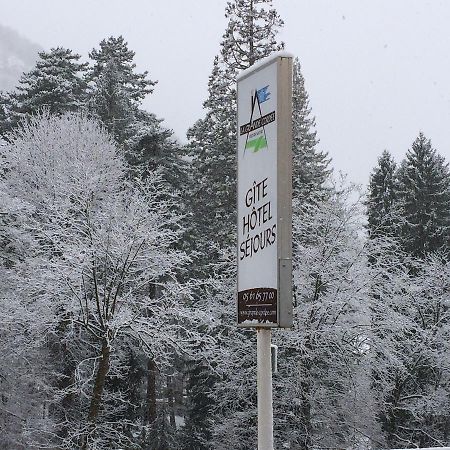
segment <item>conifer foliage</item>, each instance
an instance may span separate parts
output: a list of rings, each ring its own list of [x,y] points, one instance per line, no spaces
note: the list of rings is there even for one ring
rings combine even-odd
[[[447,253],[449,249],[450,217],[450,177],[448,164],[432,147],[430,140],[420,133],[398,169],[389,152],[384,151],[378,161],[378,165],[374,170],[371,176],[367,201],[368,229],[370,237],[387,236],[394,237],[400,241],[404,250],[409,254],[416,257],[424,257],[428,254],[439,250]]]
[[[387,447],[414,446],[425,447],[448,442],[449,411],[441,406],[442,398],[448,395],[448,374],[444,347],[436,341],[449,332],[448,305],[442,303],[442,291],[448,283],[449,217],[450,200],[449,196],[450,176],[444,159],[432,148],[430,140],[420,133],[398,169],[390,154],[385,150],[371,176],[367,202],[368,230],[373,249],[370,259],[372,270],[382,272],[382,283],[373,284],[371,291],[371,308],[373,359],[371,367],[373,378],[372,389],[376,398],[377,416],[382,433],[379,439],[386,441]]]
[[[79,62],[81,56],[68,49],[58,47],[52,49],[48,52],[40,52],[35,68],[21,77],[17,90],[9,95],[9,101],[10,121],[12,126],[16,125],[20,120],[29,118],[44,108],[52,114],[59,114],[76,111],[85,105],[86,98],[86,84],[82,76],[88,64]]]
[[[280,50],[284,47],[284,43],[278,43],[276,37],[279,29],[283,26],[283,22],[278,14],[272,5],[272,0],[234,0],[228,2],[226,8],[225,17],[229,19],[228,24],[223,39],[221,53],[225,65],[236,70],[242,70],[252,66],[255,62],[268,56],[274,51]]]
[[[277,43],[276,38],[279,27],[283,24],[277,12],[273,9],[271,0],[234,0],[227,3],[226,12],[228,23],[220,48],[220,54],[214,59],[212,72],[209,78],[208,97],[204,104],[206,111],[205,119],[198,120],[188,133],[189,143],[188,150],[192,158],[193,177],[192,186],[192,205],[194,212],[194,236],[202,230],[207,233],[205,241],[209,243],[209,249],[205,248],[201,251],[209,260],[208,255],[213,255],[217,258],[219,248],[224,248],[234,241],[233,225],[235,221],[236,173],[235,140],[236,120],[236,95],[235,84],[238,71],[248,68],[257,61],[282,48],[283,44]]]
[[[393,235],[394,231],[396,203],[395,205],[397,187],[396,182],[396,164],[389,152],[385,150],[378,160],[378,165],[373,171],[370,178],[367,205],[367,214],[369,235],[372,239],[378,236]]]
[[[293,103],[292,107],[293,111],[292,119],[293,125],[293,196],[301,205],[305,202],[316,202],[321,199],[324,199],[327,191],[326,184],[331,172],[328,166],[330,161],[326,153],[320,151],[316,148],[319,142],[315,128],[315,118],[311,114],[311,108],[309,104],[309,97],[305,87],[305,81],[301,71],[300,61],[296,58],[293,65]]]
[[[270,0],[234,0],[227,3],[226,14],[228,24],[220,46],[219,55],[215,57],[208,85],[208,97],[204,103],[206,114],[204,118],[197,121],[188,133],[189,142],[187,148],[191,161],[191,179],[189,197],[192,214],[190,235],[193,249],[197,255],[195,271],[200,278],[222,277],[221,289],[215,292],[201,292],[199,296],[207,296],[211,302],[225,298],[234,290],[235,275],[228,276],[229,264],[221,264],[223,254],[234,254],[236,205],[236,76],[240,70],[248,68],[261,59],[284,46],[276,42],[276,35],[282,23]],[[231,380],[227,373],[217,378],[217,372],[205,366],[204,370],[189,370],[189,416],[186,421],[191,430],[194,423],[198,425],[189,441],[190,448],[205,448],[208,436],[213,436],[214,448],[226,448],[221,446],[230,445],[236,448],[247,448],[250,444],[248,440],[240,439],[239,420],[240,412],[235,406],[244,404],[238,398],[236,402],[229,396],[233,394],[227,389],[216,399],[201,394],[205,377],[209,377],[208,389],[216,393]],[[233,316],[233,302],[228,304],[213,331],[217,336],[219,348],[223,347],[221,326],[229,326]],[[212,434],[210,421],[198,422],[196,411],[216,411],[217,422],[224,420],[231,421],[220,426],[216,423]],[[232,346],[237,350],[248,346],[248,338],[243,332],[235,331]],[[245,360],[239,361],[237,369],[244,371],[252,365],[251,355],[245,354]],[[226,444],[223,437],[233,435],[233,443]],[[221,408],[222,404],[235,405],[234,409]],[[248,415],[245,420],[250,422],[254,419]],[[211,378],[216,382],[211,388]]]
[[[113,37],[100,41],[100,49],[93,49],[89,55],[93,62],[93,66],[88,70],[87,80],[90,84],[90,108],[101,120],[109,131],[115,138],[119,144],[123,144],[130,134],[130,125],[135,121],[139,106],[146,95],[152,92],[156,82],[147,79],[148,72],[136,73],[134,59],[135,53],[128,49],[128,44],[121,35],[117,38]]]
[[[450,178],[448,164],[432,147],[430,140],[421,132],[408,152],[398,172],[398,204],[401,216],[401,237],[405,250],[415,256],[424,256],[429,253],[438,250],[448,251],[450,231]]]

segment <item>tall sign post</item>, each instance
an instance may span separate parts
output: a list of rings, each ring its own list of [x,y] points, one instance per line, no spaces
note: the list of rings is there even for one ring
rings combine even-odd
[[[238,169],[238,242],[237,255],[238,269],[237,322],[239,327],[255,327],[257,331],[258,425],[258,450],[273,450],[272,372],[271,365],[271,328],[278,327],[288,328],[292,326],[293,317],[292,304],[292,56],[282,52],[268,57],[240,74],[237,83],[238,115],[237,147]]]

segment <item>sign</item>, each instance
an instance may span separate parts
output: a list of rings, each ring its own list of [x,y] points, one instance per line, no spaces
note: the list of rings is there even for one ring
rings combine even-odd
[[[237,158],[238,162],[238,247],[237,251],[238,279],[237,322],[240,327],[292,327],[292,139],[292,57],[280,52],[265,59],[239,75],[237,84],[238,116]]]

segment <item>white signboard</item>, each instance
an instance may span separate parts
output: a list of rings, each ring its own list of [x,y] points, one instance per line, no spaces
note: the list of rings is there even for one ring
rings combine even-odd
[[[238,326],[287,327],[292,326],[292,265],[291,261],[292,181],[292,157],[291,152],[292,116],[292,58],[284,54],[275,54],[243,73],[238,79],[238,266]]]

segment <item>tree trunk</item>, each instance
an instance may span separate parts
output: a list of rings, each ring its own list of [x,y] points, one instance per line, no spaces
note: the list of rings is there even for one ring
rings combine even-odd
[[[153,423],[156,419],[156,413],[157,415],[156,406],[156,380],[157,368],[153,359],[149,359],[147,365],[147,404],[146,419],[148,424]]]
[[[255,20],[253,15],[254,11],[254,8],[253,1],[251,1],[250,4],[251,19],[250,20],[249,42],[249,67],[251,67],[256,62],[256,58],[254,52],[254,45],[255,41],[254,34],[254,20]]]
[[[167,392],[168,406],[170,422],[170,424],[174,429],[176,426],[175,416],[174,403],[174,396],[173,381],[172,376],[167,376]]]
[[[98,416],[107,374],[108,374],[110,361],[110,350],[106,340],[102,340],[101,357],[95,380],[92,398],[91,400],[88,417],[88,432],[83,436],[82,443],[82,450],[86,450],[89,448],[88,444],[89,434],[93,433]]]
[[[301,423],[303,423],[303,433],[301,446],[302,450],[310,450],[312,447],[312,437],[311,414],[311,401],[310,397],[311,391],[311,387],[309,377],[306,373],[308,371],[304,370],[302,378],[300,382],[301,388],[301,404],[300,409]]]
[[[307,336],[305,343],[305,347],[306,351],[301,359],[299,368],[300,370],[300,423],[303,424],[301,447],[300,445],[301,450],[310,450],[312,447],[312,428],[311,405],[311,392],[312,376],[311,372],[312,362],[310,356],[312,354],[313,350],[311,343],[310,336]]]
[[[56,334],[47,340],[47,344],[52,360],[56,361],[55,366],[55,372],[59,372],[60,376],[58,376],[54,382],[58,389],[63,394],[61,404],[54,404],[51,402],[45,406],[45,414],[56,417],[58,422],[62,424],[58,431],[58,435],[61,439],[67,437],[70,422],[74,412],[74,405],[75,395],[72,390],[75,380],[75,373],[76,365],[70,350],[69,346],[63,339],[67,331],[67,324],[70,320],[70,314],[64,314],[58,324],[56,330]]]
[[[109,369],[110,357],[110,349],[105,340],[102,343],[102,347],[101,351],[102,355],[99,365],[95,381],[92,399],[91,401],[88,418],[88,422],[95,423],[98,417],[99,409],[101,404],[102,396],[105,384],[106,377],[108,373]]]

